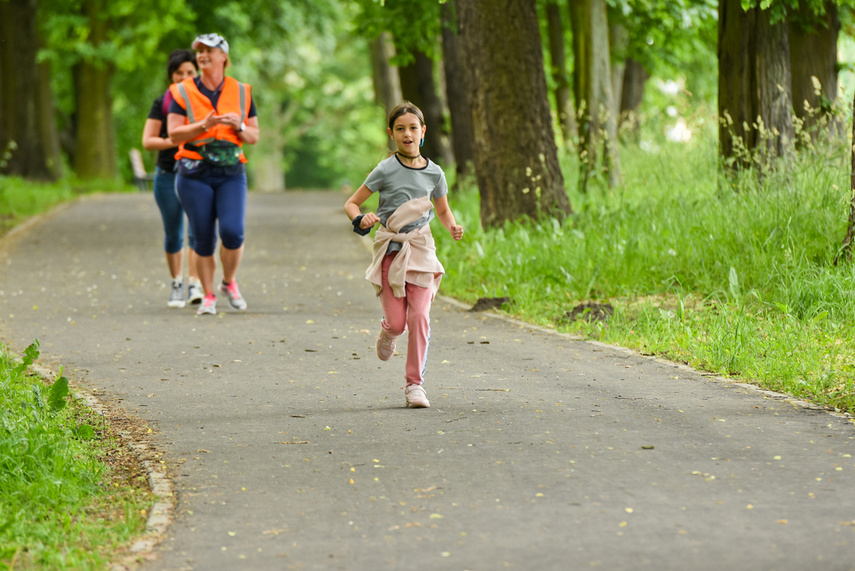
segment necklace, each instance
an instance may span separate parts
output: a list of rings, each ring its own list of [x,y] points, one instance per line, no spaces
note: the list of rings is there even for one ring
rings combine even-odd
[[[420,154],[414,155],[409,155],[402,153],[399,151],[396,152],[400,156],[408,159],[414,163],[418,161],[422,156]]]

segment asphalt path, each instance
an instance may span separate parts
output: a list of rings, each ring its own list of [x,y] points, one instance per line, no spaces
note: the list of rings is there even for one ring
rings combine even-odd
[[[191,308],[170,310],[159,216],[151,195],[111,194],[77,200],[0,240],[0,339],[17,352],[38,338],[44,366],[65,371],[79,387],[149,426],[176,496],[167,531],[140,567],[145,570],[392,569],[449,570],[542,569],[855,569],[855,428],[850,419],[615,347],[579,340],[465,308],[443,296],[435,300],[426,387],[431,409],[403,409],[403,354],[381,363],[373,352],[381,308],[363,274],[370,257],[363,240],[352,232],[341,207],[346,197],[335,192],[250,194],[245,256],[238,279],[249,310],[236,313],[221,298],[219,315],[198,317]]]

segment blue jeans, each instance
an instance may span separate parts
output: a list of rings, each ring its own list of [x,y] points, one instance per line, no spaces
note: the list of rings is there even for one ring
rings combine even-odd
[[[182,251],[184,228],[184,211],[176,191],[176,173],[156,167],[153,188],[154,196],[161,213],[165,235],[164,240],[164,249],[166,253],[173,254]],[[195,237],[192,226],[189,226],[188,245],[195,250]]]
[[[247,190],[247,181],[245,173],[232,176],[209,176],[189,177],[177,174],[177,190],[195,236],[195,252],[202,257],[213,256],[217,241],[217,228],[219,224],[219,234],[223,247],[230,249],[238,249],[243,245]]]

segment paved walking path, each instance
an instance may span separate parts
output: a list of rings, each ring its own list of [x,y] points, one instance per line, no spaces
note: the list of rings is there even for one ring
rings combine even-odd
[[[380,363],[373,350],[380,309],[363,274],[370,255],[346,222],[340,193],[251,194],[249,200],[246,255],[238,278],[250,308],[243,314],[224,308],[214,317],[168,308],[159,216],[152,197],[144,194],[104,195],[75,202],[0,241],[0,338],[18,352],[38,337],[44,364],[63,368],[79,385],[145,421],[153,429],[177,495],[173,523],[143,570],[394,569],[446,570],[545,569],[855,569],[855,426],[846,419],[616,348],[574,340],[479,313],[440,298],[434,304],[427,388],[432,409],[402,409],[404,356]]]

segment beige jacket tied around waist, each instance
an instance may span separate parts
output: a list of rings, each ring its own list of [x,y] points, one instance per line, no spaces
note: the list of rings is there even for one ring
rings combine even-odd
[[[403,245],[389,268],[388,281],[394,296],[399,298],[405,296],[405,283],[409,283],[422,287],[431,288],[433,297],[437,293],[444,270],[436,255],[435,243],[428,224],[407,233],[398,233],[400,229],[426,215],[434,207],[428,197],[411,200],[403,204],[389,217],[385,226],[381,225],[375,233],[372,262],[366,271],[366,279],[373,284],[378,296],[382,289],[382,263],[391,242],[397,242]]]

